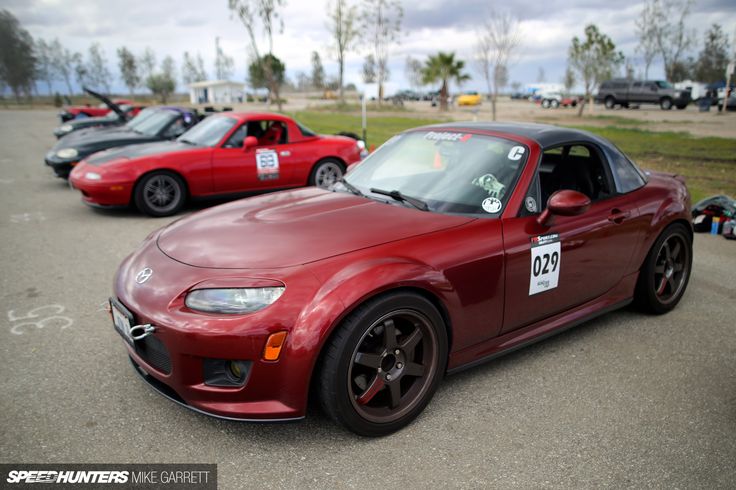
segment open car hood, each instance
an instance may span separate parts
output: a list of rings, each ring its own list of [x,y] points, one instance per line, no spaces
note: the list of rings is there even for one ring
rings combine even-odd
[[[92,90],[86,87],[83,87],[84,91],[103,102],[106,105],[120,117],[124,122],[127,118],[125,113],[120,107],[107,97]]]

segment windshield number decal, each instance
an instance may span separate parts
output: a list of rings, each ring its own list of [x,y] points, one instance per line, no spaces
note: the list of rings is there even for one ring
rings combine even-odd
[[[510,150],[508,154],[508,159],[513,161],[517,161],[521,159],[525,152],[525,148],[521,146],[515,146],[510,149]]]
[[[259,180],[274,180],[279,178],[279,163],[277,151],[270,149],[261,149],[256,152],[257,175]]]
[[[550,235],[533,237],[531,243],[531,257],[529,295],[534,295],[552,289],[557,288],[561,263],[561,245],[558,234],[552,234]]]

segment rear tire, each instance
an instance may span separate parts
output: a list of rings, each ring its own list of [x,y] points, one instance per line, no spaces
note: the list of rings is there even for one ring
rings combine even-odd
[[[387,435],[400,429],[412,422],[424,409],[432,397],[445,371],[448,347],[447,336],[442,317],[431,302],[416,293],[403,292],[387,294],[368,301],[359,307],[344,320],[325,347],[317,379],[317,388],[323,410],[335,421],[357,434],[374,437]]]
[[[134,202],[136,206],[142,213],[155,217],[169,216],[177,213],[184,206],[186,199],[186,184],[180,176],[172,172],[162,171],[157,171],[145,175],[139,180],[134,189]]]
[[[541,107],[546,109],[550,107],[550,101],[546,99],[543,99],[541,103]]]
[[[640,272],[635,293],[635,301],[641,309],[654,314],[663,314],[673,309],[679,302],[686,289],[690,277],[692,265],[692,238],[687,228],[682,224],[677,223],[669,226],[661,233],[649,252]]]
[[[670,98],[666,97],[660,100],[660,108],[663,110],[671,110],[673,105],[672,101]]]
[[[554,99],[550,101],[550,107],[553,108],[558,108],[559,106],[559,101],[558,101]]]

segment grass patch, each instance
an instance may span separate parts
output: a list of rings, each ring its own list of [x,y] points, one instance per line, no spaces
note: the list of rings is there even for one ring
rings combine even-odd
[[[361,115],[343,113],[303,111],[295,113],[294,118],[314,131],[324,134],[333,134],[343,131],[348,131],[361,135]],[[405,130],[416,127],[441,122],[441,120],[381,115],[377,116],[369,115],[367,133],[368,144],[379,146],[392,136]]]
[[[332,103],[317,105],[310,105],[308,108],[309,111],[329,112],[348,113],[361,113],[362,109],[362,105],[359,103],[343,102],[336,101]],[[402,105],[395,105],[389,102],[384,103],[380,105],[374,102],[369,102],[367,105],[367,111],[372,112],[403,112],[410,113],[414,111]]]
[[[620,116],[606,115],[597,115],[592,117],[592,119],[605,122],[615,126],[637,126],[646,125],[650,123],[648,121],[633,119]]]

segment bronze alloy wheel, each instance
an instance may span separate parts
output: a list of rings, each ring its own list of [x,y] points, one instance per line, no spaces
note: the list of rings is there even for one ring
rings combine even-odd
[[[377,423],[385,423],[397,420],[413,409],[428,389],[437,369],[438,363],[437,341],[436,335],[427,318],[418,311],[403,309],[386,314],[371,325],[363,335],[353,353],[348,375],[348,391],[354,407],[360,416],[369,421]]]

